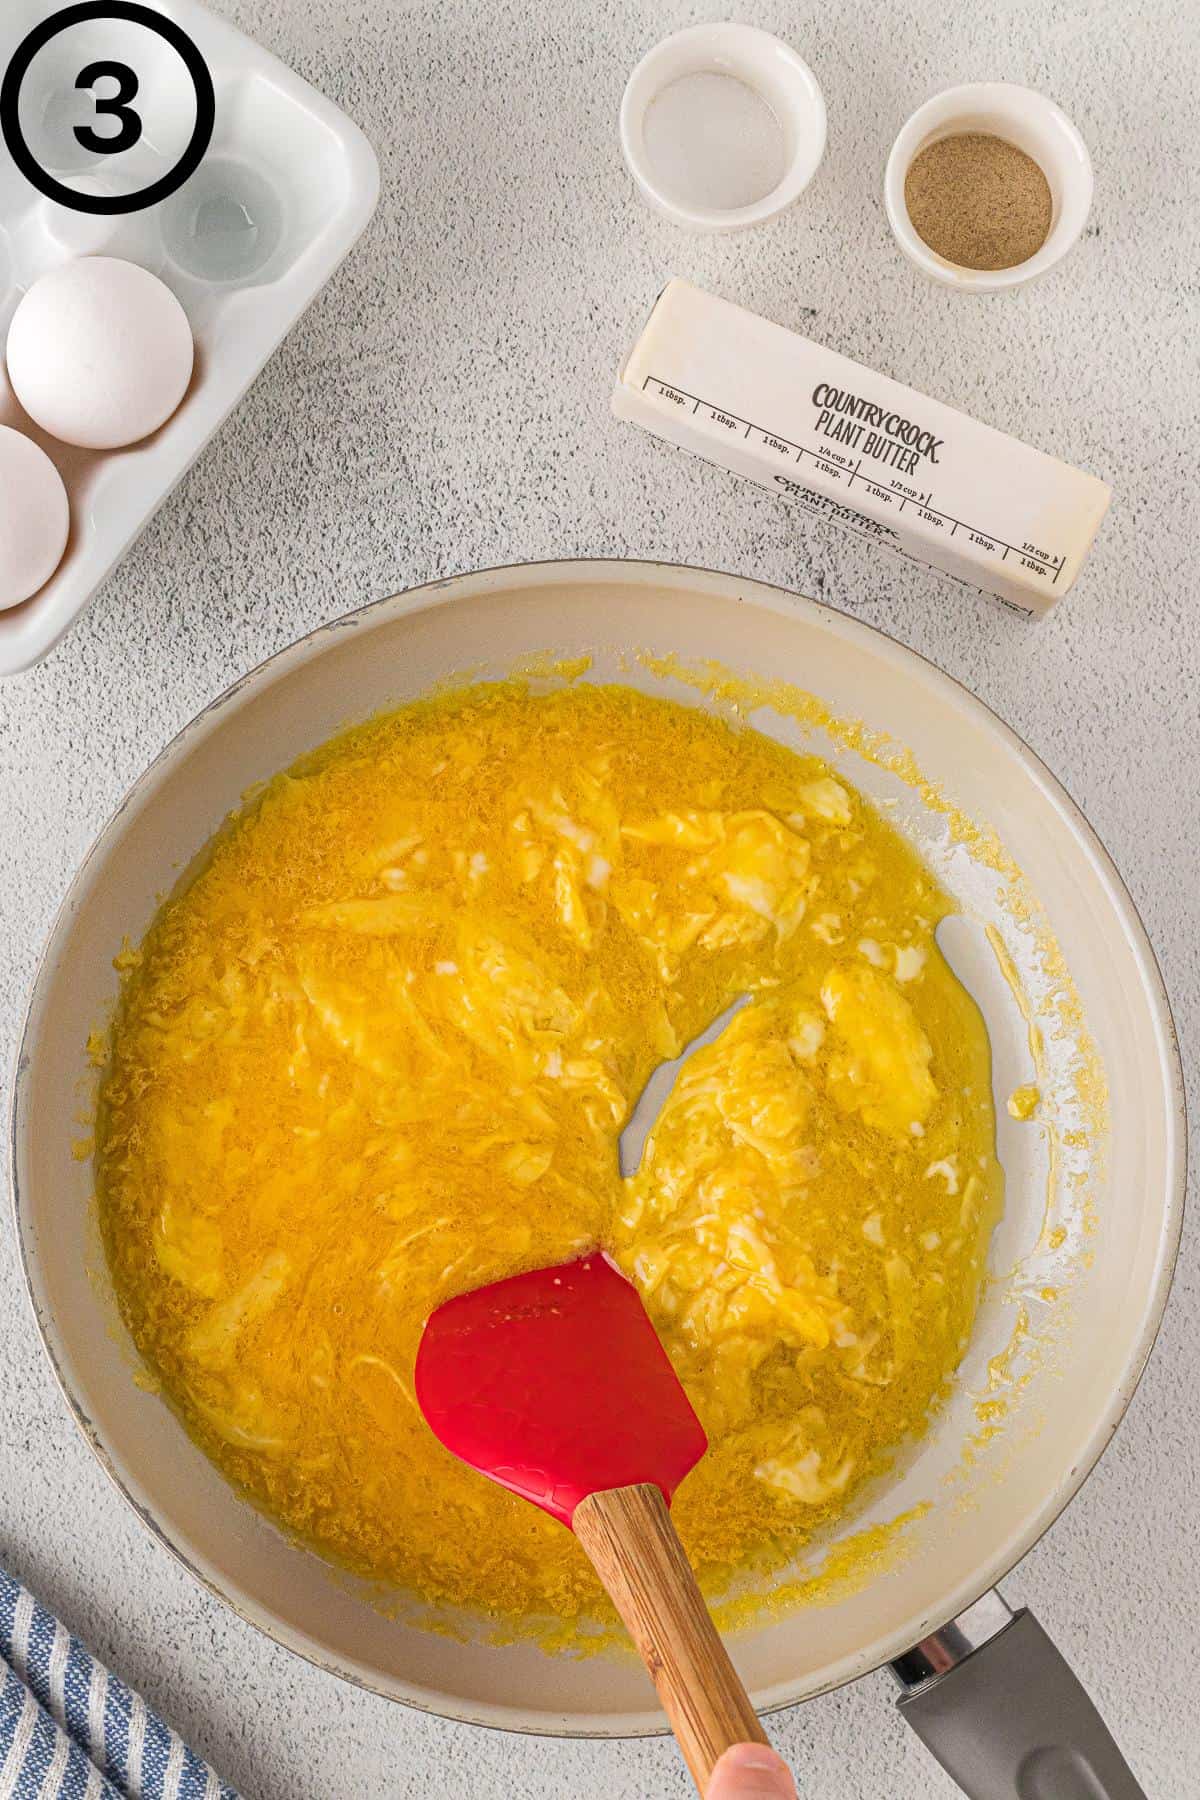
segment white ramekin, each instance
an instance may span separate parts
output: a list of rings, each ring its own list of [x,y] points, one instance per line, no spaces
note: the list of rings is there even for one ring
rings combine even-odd
[[[1040,277],[1060,261],[1079,238],[1088,215],[1093,193],[1093,173],[1088,149],[1074,125],[1055,103],[1031,89],[1008,83],[972,83],[942,91],[916,110],[901,130],[889,155],[884,184],[886,212],[895,238],[909,260],[932,279],[959,289],[982,293],[1012,288]],[[1043,170],[1051,191],[1053,207],[1050,231],[1039,251],[1022,263],[999,270],[972,270],[949,262],[932,250],[914,230],[904,199],[906,173],[919,152],[935,141],[963,132],[986,133],[1001,137],[1033,158]]]
[[[729,232],[769,220],[794,203],[815,174],[825,150],[826,110],[821,90],[811,69],[795,51],[770,33],[751,26],[729,22],[697,25],[675,33],[652,48],[634,70],[625,89],[620,112],[620,139],[626,163],[645,200],[668,219],[694,232]],[[778,183],[759,200],[738,208],[691,208],[676,201],[659,187],[646,152],[644,125],[650,105],[665,88],[683,77],[703,72],[730,75],[754,90],[773,110],[784,136],[785,169]]]

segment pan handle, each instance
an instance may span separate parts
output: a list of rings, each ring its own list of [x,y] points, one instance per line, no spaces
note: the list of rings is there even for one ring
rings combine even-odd
[[[904,1692],[897,1704],[905,1719],[970,1800],[1147,1800],[1145,1795],[1080,1681],[1031,1613],[1023,1609],[1014,1613],[994,1589],[967,1611],[890,1665]]]

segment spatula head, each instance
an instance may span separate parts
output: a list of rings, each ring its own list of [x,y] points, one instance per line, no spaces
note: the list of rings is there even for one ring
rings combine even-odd
[[[634,1288],[599,1251],[572,1263],[520,1275],[453,1299],[436,1310],[427,1323],[415,1364],[416,1399],[437,1438],[460,1459],[569,1525],[575,1508],[588,1493],[639,1483],[657,1483],[667,1500],[707,1448],[707,1439]]]

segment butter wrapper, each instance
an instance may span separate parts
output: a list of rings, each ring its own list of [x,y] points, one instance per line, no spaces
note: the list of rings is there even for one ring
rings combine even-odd
[[[803,337],[678,279],[665,287],[617,381],[612,403],[615,415],[766,488],[817,518],[827,519],[986,592],[1027,616],[1042,616],[1071,588],[1110,501],[1106,483]]]

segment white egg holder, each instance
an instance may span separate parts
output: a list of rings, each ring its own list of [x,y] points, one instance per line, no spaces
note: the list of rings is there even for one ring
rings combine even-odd
[[[29,668],[58,641],[257,376],[266,361],[351,248],[373,213],[379,190],[378,160],[364,135],[340,110],[264,49],[192,0],[147,0],[188,34],[208,65],[216,95],[216,120],[211,144],[198,171],[169,199],[137,212],[107,217],[60,206],[36,192],[0,147],[0,346],[22,293],[48,269],[79,255],[106,254],[137,262],[164,280],[185,307],[197,346],[194,378],[177,412],[151,437],[126,449],[103,452],[68,447],[34,426],[14,396],[0,357],[0,422],[25,432],[46,451],[64,479],[71,507],[71,530],[65,557],[50,580],[30,599],[0,613],[0,676]],[[76,161],[61,149],[68,138],[52,110],[73,95],[75,75],[89,59],[116,57],[136,68],[146,113],[183,77],[174,52],[139,27],[115,21],[95,21],[51,41],[33,65],[22,89],[21,118],[27,140],[44,167],[56,156],[58,178],[108,192],[141,190],[176,161],[184,145],[147,134],[128,151],[98,159],[81,150]],[[236,273],[206,267],[202,238],[188,240],[182,224],[205,191],[224,202],[252,205],[260,223]],[[0,71],[30,30],[55,9],[54,0],[9,0],[0,11]],[[178,107],[184,139],[195,107]],[[47,70],[40,94],[33,90],[35,73]],[[54,68],[58,44],[70,62]]]

